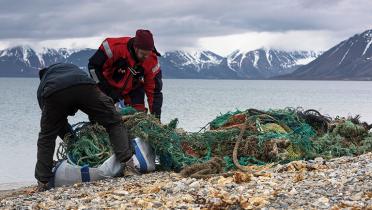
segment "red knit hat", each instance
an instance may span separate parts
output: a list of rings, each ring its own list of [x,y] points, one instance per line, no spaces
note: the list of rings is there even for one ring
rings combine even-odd
[[[153,50],[154,48],[154,42],[152,33],[148,30],[146,30],[140,29],[136,31],[136,35],[134,41],[134,46],[137,48],[145,50]]]

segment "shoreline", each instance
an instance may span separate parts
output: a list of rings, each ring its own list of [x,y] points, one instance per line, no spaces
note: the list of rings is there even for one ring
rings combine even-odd
[[[27,193],[27,192],[31,192],[36,186],[37,185],[28,185],[30,186],[25,186],[18,188],[12,189],[0,190],[0,200],[4,199],[8,197],[21,195]]]
[[[55,208],[126,208],[131,209],[135,208],[150,209],[158,208],[163,209],[173,208],[178,209],[226,209],[233,208],[250,209],[263,208],[267,209],[288,208],[304,209],[313,208],[318,209],[341,208],[372,209],[372,152],[354,157],[343,157],[327,160],[320,158],[309,161],[294,161],[290,163],[273,167],[258,167],[259,170],[252,174],[239,172],[230,177],[217,176],[207,179],[184,178],[174,172],[158,172],[125,178],[117,178],[53,189],[49,191],[40,193],[30,193],[30,188],[23,188],[2,193],[6,197],[1,196],[0,208],[42,209]]]
[[[37,183],[36,179],[33,181],[26,181],[14,182],[0,183],[0,194],[2,191],[6,191],[18,189],[26,187],[33,185],[35,185]]]

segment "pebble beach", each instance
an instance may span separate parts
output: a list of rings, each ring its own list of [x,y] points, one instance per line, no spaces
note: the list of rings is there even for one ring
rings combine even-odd
[[[252,173],[235,171],[231,176],[215,176],[205,179],[185,178],[174,172],[159,172],[124,178],[118,178],[57,188],[45,192],[37,193],[32,192],[33,186],[15,190],[0,192],[0,209],[7,209],[372,209],[372,152],[356,157],[344,157],[328,160],[320,158],[309,161],[296,161],[282,165],[269,165],[252,168],[256,171]]]

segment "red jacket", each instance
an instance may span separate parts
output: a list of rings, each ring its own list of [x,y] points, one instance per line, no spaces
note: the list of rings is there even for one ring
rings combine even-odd
[[[116,101],[120,98],[124,99],[125,104],[130,105],[140,111],[146,110],[145,109],[144,101],[140,100],[140,102],[132,103],[133,96],[132,90],[142,86],[146,94],[149,106],[150,112],[160,117],[163,97],[161,92],[162,86],[162,78],[160,66],[155,52],[151,53],[147,59],[141,63],[137,61],[134,51],[133,44],[134,38],[126,37],[120,37],[118,38],[108,38],[104,40],[95,54],[89,59],[89,66],[90,72],[94,71],[101,85],[99,85],[104,92]],[[133,75],[130,68],[135,69],[139,74]],[[118,69],[126,69],[125,73],[119,73]]]

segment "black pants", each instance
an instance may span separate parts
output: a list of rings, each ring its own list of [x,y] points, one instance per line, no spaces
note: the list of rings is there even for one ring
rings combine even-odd
[[[35,171],[35,178],[42,182],[46,182],[52,178],[53,156],[55,148],[55,142],[58,135],[61,136],[67,132],[67,119],[68,115],[74,114],[78,110],[80,110],[87,114],[91,120],[100,124],[106,128],[116,157],[122,162],[129,160],[133,154],[133,150],[129,141],[127,130],[122,123],[120,115],[116,110],[112,99],[100,91],[96,85],[78,85],[61,90],[44,99],[43,103],[41,121],[41,129],[37,144],[37,161]]]

